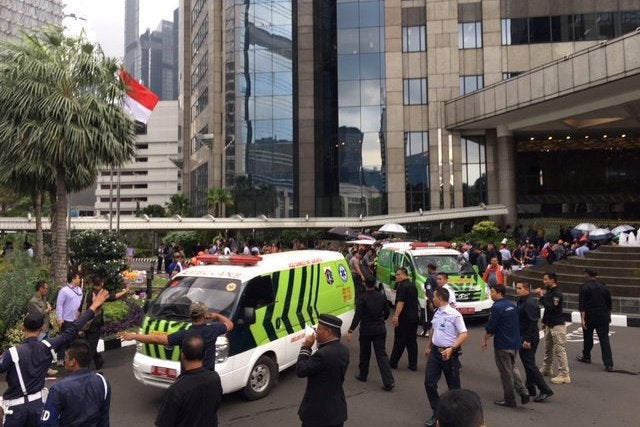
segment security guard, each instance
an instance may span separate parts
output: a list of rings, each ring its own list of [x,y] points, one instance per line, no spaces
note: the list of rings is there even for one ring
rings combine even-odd
[[[38,426],[43,407],[42,396],[47,371],[57,350],[67,345],[76,337],[79,330],[85,323],[93,318],[95,313],[102,305],[110,294],[104,289],[95,298],[90,308],[78,321],[73,324],[60,335],[49,340],[38,341],[38,337],[44,321],[43,316],[39,313],[31,313],[26,316],[23,323],[24,332],[26,337],[22,344],[11,348],[3,354],[0,360],[0,373],[7,372],[8,389],[3,394],[5,408],[8,408],[5,424],[6,427],[31,426]]]
[[[425,373],[425,388],[433,413],[432,417],[424,424],[428,427],[436,425],[436,411],[440,399],[437,386],[443,372],[449,389],[461,389],[459,370],[460,366],[458,359],[461,347],[468,337],[467,329],[461,314],[449,304],[449,291],[443,287],[439,287],[434,292],[434,304],[437,308],[432,320],[433,330],[428,347],[425,354],[428,358]]]

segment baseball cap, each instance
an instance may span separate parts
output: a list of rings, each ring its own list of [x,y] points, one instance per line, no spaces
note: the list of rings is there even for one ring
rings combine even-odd
[[[193,318],[197,318],[205,316],[208,310],[207,306],[204,303],[200,302],[195,302],[190,305],[190,317]]]

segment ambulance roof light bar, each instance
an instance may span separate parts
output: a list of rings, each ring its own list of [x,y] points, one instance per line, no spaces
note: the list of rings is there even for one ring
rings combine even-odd
[[[199,261],[205,264],[227,265],[231,265],[252,266],[263,260],[261,256],[247,255],[240,255],[234,254],[232,255],[200,255],[196,257]]]
[[[414,242],[410,245],[412,249],[429,248],[450,248],[452,243],[444,241],[440,241],[438,242]]]

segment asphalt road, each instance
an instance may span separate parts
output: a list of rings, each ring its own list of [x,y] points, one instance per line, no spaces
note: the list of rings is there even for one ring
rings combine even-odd
[[[577,324],[570,324],[568,350],[572,381],[570,385],[551,385],[555,395],[546,403],[532,403],[516,408],[496,407],[492,402],[501,398],[501,388],[491,349],[484,353],[480,348],[480,339],[483,333],[482,324],[477,322],[470,325],[470,336],[462,356],[462,386],[476,391],[481,396],[487,426],[586,426],[624,426],[637,425],[639,376],[625,373],[608,373],[603,370],[598,344],[592,353],[593,365],[584,365],[574,360],[582,349],[581,332]],[[392,392],[383,391],[377,367],[373,358],[369,381],[363,384],[354,379],[358,363],[357,337],[354,333],[354,341],[350,343],[351,361],[345,384],[349,413],[348,426],[422,426],[430,415],[423,386],[425,359],[421,356],[418,373],[407,370],[406,354],[400,362],[400,368],[395,371],[396,387]],[[142,386],[133,377],[131,363],[135,347],[106,352],[104,372],[112,387],[111,426],[152,426],[159,407],[164,390]],[[305,380],[297,378],[292,369],[281,373],[279,383],[267,398],[252,402],[243,401],[237,394],[224,396],[219,418],[221,426],[264,426],[268,425],[291,426],[299,425],[297,409],[305,387]],[[611,339],[616,369],[633,372],[640,371],[640,360],[636,353],[640,339],[640,328],[612,328]],[[418,338],[422,352],[426,344],[426,338]],[[447,389],[443,378],[441,384],[442,390]],[[7,384],[2,382],[1,387],[3,391]],[[538,361],[542,354],[539,348]],[[387,347],[391,346],[391,335]]]

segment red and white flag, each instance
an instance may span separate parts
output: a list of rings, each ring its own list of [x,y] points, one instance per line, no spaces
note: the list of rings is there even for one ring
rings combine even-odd
[[[124,107],[134,118],[136,120],[145,124],[147,123],[152,112],[159,101],[159,97],[154,93],[131,77],[127,72],[121,69],[120,77],[126,86],[126,90],[127,94],[124,98]]]

